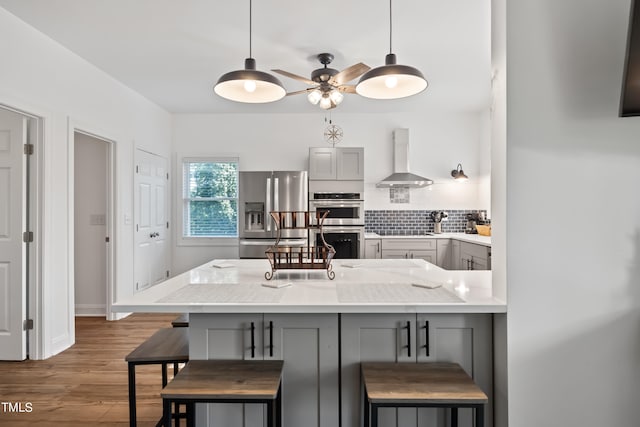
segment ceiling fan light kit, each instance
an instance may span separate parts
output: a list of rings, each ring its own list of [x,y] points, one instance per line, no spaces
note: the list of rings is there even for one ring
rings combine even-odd
[[[284,97],[286,92],[281,82],[274,76],[256,69],[256,62],[252,55],[252,45],[251,41],[252,35],[252,1],[249,1],[249,58],[245,58],[245,65],[243,70],[232,71],[221,76],[214,87],[214,92],[221,97],[234,101],[245,103],[266,103],[276,101]]]

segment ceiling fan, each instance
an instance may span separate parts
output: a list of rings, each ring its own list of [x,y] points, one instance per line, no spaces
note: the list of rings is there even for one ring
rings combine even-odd
[[[311,79],[306,78],[283,70],[273,69],[272,71],[282,75],[305,83],[312,86],[306,89],[287,93],[287,96],[306,93],[309,101],[315,105],[319,105],[323,109],[332,109],[342,102],[343,98],[343,93],[356,93],[355,86],[346,84],[350,81],[360,76],[370,70],[370,67],[363,63],[355,64],[340,71],[328,67],[334,58],[334,55],[329,53],[319,53],[316,58],[325,66],[314,70],[311,74]]]

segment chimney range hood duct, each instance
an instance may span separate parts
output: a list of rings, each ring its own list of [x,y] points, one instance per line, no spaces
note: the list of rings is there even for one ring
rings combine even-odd
[[[394,129],[394,173],[377,183],[375,187],[382,188],[398,187],[421,188],[433,184],[432,180],[409,172],[409,129]]]

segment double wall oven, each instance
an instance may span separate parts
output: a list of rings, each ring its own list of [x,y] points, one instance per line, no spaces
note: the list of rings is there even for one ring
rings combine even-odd
[[[315,213],[329,211],[324,223],[323,230],[324,240],[336,250],[335,258],[349,259],[364,258],[364,201],[360,192],[327,192],[319,191],[309,193],[309,211]],[[323,245],[322,238],[319,230],[312,229],[309,236],[310,245]]]

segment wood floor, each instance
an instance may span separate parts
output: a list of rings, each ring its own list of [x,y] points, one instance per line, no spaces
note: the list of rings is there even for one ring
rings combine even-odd
[[[134,314],[120,321],[107,322],[104,318],[82,317],[76,319],[76,344],[69,349],[47,360],[16,362],[0,362],[0,426],[47,426],[52,425],[75,426],[129,426],[127,364],[124,357],[159,328],[171,326],[171,321],[177,317],[171,314]],[[155,426],[162,413],[160,394],[161,387],[161,370],[159,365],[141,365],[136,368],[138,426]],[[8,402],[21,404],[23,410],[27,410],[27,401],[31,404],[32,412],[10,412]]]

